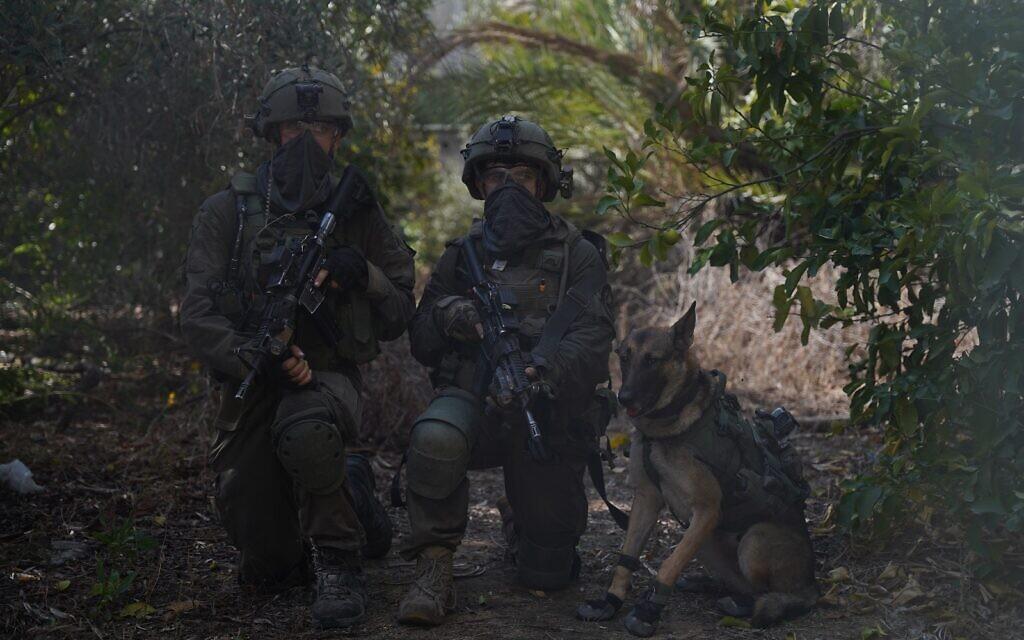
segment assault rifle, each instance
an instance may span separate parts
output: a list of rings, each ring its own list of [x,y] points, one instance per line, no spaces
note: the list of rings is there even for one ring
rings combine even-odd
[[[528,449],[534,460],[543,461],[548,458],[539,424],[533,414],[532,407],[536,389],[526,376],[524,359],[520,344],[519,325],[513,312],[517,302],[513,291],[505,287],[499,287],[487,279],[478,260],[471,238],[467,238],[463,245],[472,282],[472,291],[477,300],[483,327],[483,343],[481,362],[484,368],[478,367],[476,395],[483,396],[493,379],[496,385],[499,403],[508,406],[516,403],[522,410],[528,429]]]
[[[236,353],[250,370],[235,394],[236,399],[243,400],[257,376],[284,357],[293,339],[298,313],[303,311],[309,314],[317,331],[333,349],[342,337],[334,319],[319,311],[325,296],[324,290],[315,284],[315,279],[326,258],[325,240],[334,230],[338,211],[345,220],[349,203],[364,186],[361,174],[350,166],[343,176],[321,219],[317,231],[305,237],[295,246],[278,246],[272,258],[271,274],[264,289],[266,303],[263,310],[253,345],[236,349]]]

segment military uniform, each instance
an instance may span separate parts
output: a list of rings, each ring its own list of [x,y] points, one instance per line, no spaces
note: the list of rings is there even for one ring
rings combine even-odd
[[[316,549],[358,554],[365,541],[358,513],[366,500],[375,500],[364,462],[357,492],[346,479],[346,445],[354,441],[360,417],[361,380],[357,366],[376,357],[379,341],[400,337],[414,311],[412,252],[389,224],[369,188],[356,176],[358,188],[325,244],[326,255],[341,248],[365,258],[365,281],[336,291],[324,284],[326,307],[342,338],[333,346],[314,327],[311,317],[303,311],[297,315],[294,339],[314,373],[313,383],[294,388],[276,363],[262,372],[244,402],[233,399],[236,388],[249,371],[237,353],[249,347],[265,302],[266,271],[283,249],[316,230],[328,201],[319,196],[297,211],[284,211],[271,198],[271,178],[259,179],[274,168],[266,162],[256,174],[236,174],[229,187],[205,200],[195,218],[185,266],[186,291],[181,308],[181,328],[190,348],[222,383],[216,435],[208,462],[217,473],[215,501],[223,524],[240,553],[239,578],[242,583],[275,586],[299,580],[305,575],[308,542]],[[318,70],[295,69],[277,76],[261,100],[267,113],[275,89],[286,88],[294,102],[295,88],[312,87],[319,93],[339,87],[336,78]],[[333,176],[322,191],[328,196],[339,183]]]
[[[411,559],[440,548],[452,553],[461,541],[468,521],[468,470],[500,466],[504,469],[506,493],[514,515],[514,549],[520,580],[533,589],[565,588],[579,570],[575,547],[586,526],[587,503],[582,479],[588,456],[593,450],[596,406],[595,387],[607,380],[609,352],[615,334],[609,310],[606,266],[596,246],[569,223],[553,214],[524,249],[499,257],[488,250],[483,221],[475,221],[468,236],[450,242],[430,277],[409,331],[413,356],[432,370],[432,380],[438,394],[413,427],[408,452],[408,503],[411,534],[401,553]],[[527,432],[521,410],[503,409],[479,396],[478,382],[481,345],[452,339],[445,327],[446,308],[464,299],[473,284],[465,261],[466,243],[472,242],[488,280],[513,292],[517,302],[514,312],[520,327],[520,345],[553,392],[553,398],[539,395],[532,406],[552,459],[538,461],[527,452]],[[529,122],[507,119],[518,127],[508,157],[523,158],[522,145],[532,142],[548,158],[553,147],[543,130]],[[539,348],[548,321],[568,297],[578,300],[580,311],[548,350]],[[399,620],[436,625],[437,616],[416,614],[415,596],[408,596]],[[546,200],[553,198],[558,183],[548,181]],[[463,178],[478,197],[471,175]],[[475,138],[487,136],[487,126]]]
[[[194,353],[224,381],[216,441],[210,453],[210,466],[218,472],[217,503],[225,526],[242,555],[240,573],[243,581],[278,582],[303,563],[303,534],[334,548],[359,549],[362,535],[342,486],[344,464],[324,461],[281,463],[275,441],[299,415],[337,434],[337,445],[309,436],[341,460],[344,443],[354,441],[360,413],[359,393],[361,386],[357,364],[373,359],[378,350],[377,341],[399,338],[413,312],[414,273],[411,252],[387,222],[378,206],[369,200],[335,231],[328,246],[353,245],[367,257],[369,277],[365,291],[338,295],[328,290],[326,304],[330,305],[345,337],[337,349],[329,348],[304,315],[299,317],[295,342],[305,352],[318,381],[315,389],[288,390],[267,383],[252,393],[253,400],[243,406],[233,400],[234,389],[248,371],[234,350],[245,347],[259,308],[256,303],[245,314],[251,324],[237,331],[243,309],[239,301],[258,291],[259,265],[276,247],[301,234],[307,234],[319,219],[316,213],[300,221],[264,216],[259,194],[243,194],[250,206],[244,227],[243,254],[250,259],[239,296],[225,280],[236,234],[238,196],[256,180],[251,176],[237,176],[232,187],[205,200],[194,222],[186,265],[187,290],[181,308],[181,330]],[[297,497],[293,497],[293,478],[299,482]],[[298,520],[286,515],[298,512]]]

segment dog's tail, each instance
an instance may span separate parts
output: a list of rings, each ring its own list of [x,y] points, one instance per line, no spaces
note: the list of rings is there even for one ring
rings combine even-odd
[[[787,619],[801,615],[807,612],[816,604],[819,597],[819,593],[816,585],[810,585],[796,593],[782,592],[767,592],[756,599],[751,621],[753,626],[761,628],[770,626]]]

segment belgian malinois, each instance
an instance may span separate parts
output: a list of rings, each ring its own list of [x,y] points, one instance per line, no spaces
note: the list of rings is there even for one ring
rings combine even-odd
[[[653,586],[635,605],[624,622],[633,635],[650,636],[655,632],[661,611],[674,587],[688,592],[719,589],[732,595],[719,601],[719,608],[733,616],[751,616],[754,626],[767,626],[810,609],[819,597],[814,575],[814,559],[803,511],[807,491],[797,466],[796,477],[803,490],[780,500],[778,486],[764,480],[779,476],[779,458],[749,462],[768,447],[749,421],[728,418],[740,414],[734,396],[723,394],[724,375],[703,370],[692,348],[696,318],[695,303],[672,327],[633,330],[617,348],[623,379],[618,398],[636,428],[629,459],[629,482],[635,490],[628,528],[610,587],[603,599],[591,600],[580,606],[576,615],[583,620],[608,620],[615,615],[630,589],[632,573],[641,566],[638,558],[665,504],[680,523],[689,523],[680,542],[660,566]],[[680,579],[682,569],[696,556],[711,576]],[[709,452],[706,448],[727,448],[735,444],[737,453]],[[735,425],[722,425],[722,420],[732,420]]]

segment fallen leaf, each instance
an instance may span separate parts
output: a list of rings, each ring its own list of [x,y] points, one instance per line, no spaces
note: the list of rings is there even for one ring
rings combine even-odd
[[[539,598],[545,598],[547,597],[545,592],[541,590],[529,590],[529,593]]]
[[[183,601],[175,601],[167,604],[166,607],[167,611],[163,617],[166,621],[183,613],[198,608],[201,604],[195,600],[185,600]]]
[[[24,583],[36,581],[40,580],[39,576],[32,574],[20,572],[16,572],[11,574],[11,579],[16,581],[20,583]]]
[[[897,606],[905,606],[926,595],[925,594],[916,580],[912,575],[904,587],[897,592],[893,597],[893,604]]]
[[[144,602],[134,602],[123,607],[119,613],[119,617],[126,618],[130,617],[137,618],[144,618],[156,612],[155,608],[149,604]]]
[[[836,585],[833,585],[824,595],[819,598],[819,603],[828,606],[838,606],[844,603],[844,601],[838,594],[838,589]]]
[[[751,625],[748,621],[733,617],[734,616],[723,616],[718,622],[719,626],[734,628],[750,629]]]
[[[50,613],[57,619],[65,619],[71,617],[70,614],[63,612],[63,611],[51,606],[49,609]]]
[[[851,574],[848,568],[844,567],[838,567],[828,572],[828,580],[831,582],[849,582],[852,578]]]
[[[890,561],[878,577],[878,581],[882,582],[894,580],[900,578],[902,573],[898,567],[894,563]]]
[[[71,581],[67,579],[56,582],[55,588],[57,591],[62,592],[66,590],[70,587]]]
[[[861,631],[860,640],[869,640],[873,638],[879,638],[888,635],[881,629],[880,625],[876,625],[875,627],[865,628]]]
[[[162,515],[158,515],[153,518],[153,522],[158,526],[163,526],[166,524],[167,520],[166,516]]]

